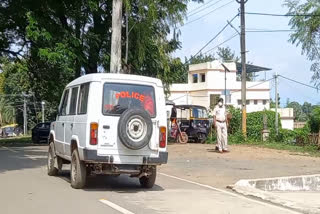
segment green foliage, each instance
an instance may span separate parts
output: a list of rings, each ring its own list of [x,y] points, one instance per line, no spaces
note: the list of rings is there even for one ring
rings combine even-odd
[[[295,135],[296,139],[296,144],[300,145],[304,145],[308,143],[309,141],[310,128],[307,124],[305,127],[297,129],[294,130]]]
[[[290,41],[298,46],[301,46],[302,50],[302,54],[306,54],[307,58],[313,63],[311,69],[314,73],[312,78],[316,86],[320,86],[320,56],[319,52],[320,46],[320,36],[319,32],[320,28],[320,9],[319,0],[310,0],[302,2],[298,0],[286,0],[286,5],[289,9],[289,14],[311,14],[316,16],[293,16],[288,24],[296,31],[291,34]]]
[[[258,112],[248,113],[247,116],[247,137],[249,141],[261,141],[262,137],[262,131],[264,127],[263,120],[264,115],[266,115],[267,119],[267,128],[269,129],[271,137],[275,138],[276,134],[275,125],[275,112],[273,111],[261,111],[263,112]],[[228,110],[232,114],[232,118],[230,122],[229,131],[231,135],[235,135],[237,136],[236,140],[240,142],[242,136],[241,131],[241,119],[242,121],[241,111],[232,107]],[[279,128],[281,128],[281,123],[279,119]]]
[[[262,138],[263,122],[263,118],[265,114],[267,118],[267,128],[269,129],[271,138],[276,136],[275,121],[275,114],[277,114],[273,111],[261,111],[263,112],[258,112],[248,113],[247,116],[247,136],[249,139],[256,140],[261,140]],[[279,125],[278,123],[279,130],[281,127],[281,122],[279,119]]]
[[[228,112],[232,115],[232,119],[231,119],[228,132],[231,134],[235,134],[242,131],[240,129],[241,125],[242,118],[241,114],[241,110],[232,106],[231,106],[229,107],[228,108]]]
[[[297,135],[295,131],[290,130],[286,129],[279,129],[279,132],[277,136],[276,135],[274,141],[286,144],[293,144],[296,140]]]
[[[320,106],[314,108],[311,114],[310,119],[308,122],[309,125],[312,133],[319,133],[320,125]]]

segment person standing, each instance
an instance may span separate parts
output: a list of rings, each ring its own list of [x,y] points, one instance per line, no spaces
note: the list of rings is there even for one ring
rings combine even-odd
[[[218,103],[215,107],[213,111],[214,121],[213,120],[217,133],[217,137],[218,149],[219,153],[228,152],[229,152],[228,147],[228,142],[227,137],[228,139],[227,132],[227,114],[226,109],[224,103],[224,101],[221,97],[218,101]]]

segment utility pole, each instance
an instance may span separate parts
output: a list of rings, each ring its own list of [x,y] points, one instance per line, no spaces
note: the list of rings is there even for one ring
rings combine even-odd
[[[26,98],[26,94],[23,93],[24,102],[23,109],[24,126],[24,135],[28,134],[27,133],[27,105]]]
[[[123,3],[122,0],[113,0],[112,19],[112,29],[111,48],[111,52],[110,69],[110,73],[120,73],[121,71],[121,40],[122,20],[122,7]]]
[[[45,106],[44,108],[45,102],[43,101],[41,102],[42,112],[42,122],[43,124],[45,120],[44,117],[45,119],[44,115],[45,111]]]
[[[279,120],[278,115],[278,75],[276,72],[275,79],[275,111],[276,115],[275,120],[276,134],[278,135],[279,130],[278,123],[279,125],[278,120]]]
[[[126,10],[126,16],[125,14],[126,18],[126,45],[125,60],[125,64],[127,65],[128,61],[128,57],[129,41],[129,28],[128,30],[129,26],[128,24],[129,16],[128,18],[129,14],[127,7]]]
[[[246,106],[246,78],[247,74],[246,69],[246,47],[245,28],[245,2],[246,4],[248,0],[236,0],[240,5],[241,26],[241,57],[242,69],[241,82],[242,80],[241,88],[242,108],[242,131],[244,136],[246,137],[247,135],[247,125],[246,121],[247,117]]]

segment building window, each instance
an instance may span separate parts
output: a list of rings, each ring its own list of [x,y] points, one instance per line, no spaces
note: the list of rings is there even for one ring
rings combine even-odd
[[[200,74],[200,80],[202,83],[206,81],[206,77],[205,73],[201,73],[203,74]]]
[[[193,77],[193,83],[198,83],[198,74],[194,74],[192,75]]]
[[[237,100],[238,104],[238,105],[242,105],[242,101],[241,100]]]
[[[267,104],[267,100],[263,100],[263,105],[266,105]]]
[[[257,105],[258,104],[258,100],[254,100],[254,105]]]
[[[246,105],[249,105],[250,104],[250,100],[246,100]]]

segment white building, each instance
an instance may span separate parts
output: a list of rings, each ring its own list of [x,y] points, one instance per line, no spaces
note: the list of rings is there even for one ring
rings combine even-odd
[[[294,109],[292,108],[281,108],[277,110],[277,111],[280,116],[281,124],[283,129],[287,129],[292,130],[294,129]],[[270,109],[273,111],[275,111],[275,109]]]
[[[241,109],[241,81],[237,81],[237,72],[241,72],[241,64],[235,63],[222,63],[228,68],[229,72],[226,72],[221,62],[217,61],[212,61],[212,62],[190,65],[188,75],[188,83],[184,84],[173,84],[170,88],[171,95],[168,99],[174,101],[177,105],[182,104],[200,105],[209,108],[212,106],[216,105],[218,99],[221,97],[225,99],[225,89],[227,93],[227,104]],[[255,82],[247,81],[247,112],[261,111],[265,109],[270,109],[270,87],[269,82]],[[270,69],[260,67],[251,65],[247,65],[247,72],[256,72]]]

